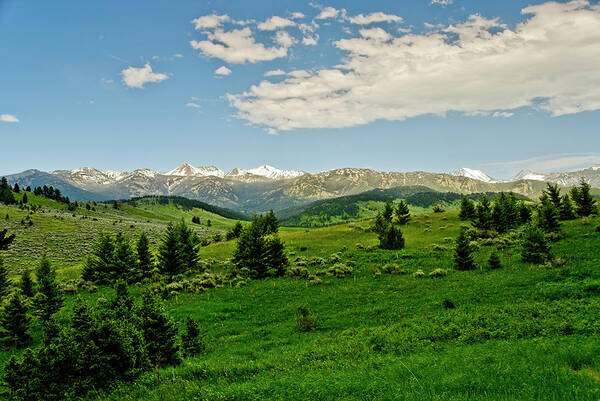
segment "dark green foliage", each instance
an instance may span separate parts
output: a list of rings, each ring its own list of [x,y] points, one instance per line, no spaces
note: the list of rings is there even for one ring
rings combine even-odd
[[[15,234],[7,235],[7,229],[5,229],[0,231],[0,251],[5,250],[7,250],[10,245],[11,245],[15,238]],[[8,221],[8,214],[6,216]]]
[[[193,216],[191,221],[193,222],[191,223],[197,224],[201,224],[200,218],[197,216]]]
[[[492,213],[492,224],[494,229],[500,233],[503,233],[518,226],[521,222],[519,207],[515,197],[513,194],[507,195],[501,192],[494,202]]]
[[[18,183],[15,183],[13,189],[14,192],[16,193],[20,193],[20,188]]]
[[[561,204],[561,200],[560,191],[557,184],[555,184],[547,183],[547,187],[544,191],[545,197],[542,198],[547,198],[550,203],[557,209],[559,209]]]
[[[578,215],[582,217],[586,217],[591,215],[597,213],[597,207],[596,202],[593,198],[590,192],[592,187],[582,178],[580,185],[571,189],[571,197],[574,202],[576,206],[576,211]]]
[[[471,245],[469,236],[467,230],[462,230],[458,237],[456,241],[454,260],[454,265],[457,270],[472,270],[476,267],[474,262],[473,255],[473,250]]]
[[[372,226],[372,231],[378,234],[379,235],[383,234],[386,230],[390,222],[386,221],[382,213],[378,213],[374,221],[373,228]]]
[[[487,196],[483,196],[476,206],[476,212],[475,219],[473,225],[477,228],[481,230],[488,230],[492,229],[493,222],[491,209],[490,202]]]
[[[493,250],[488,260],[488,265],[490,269],[498,269],[502,267],[500,258],[497,251]]]
[[[24,193],[22,198],[22,202],[23,204],[27,204],[28,202],[28,200],[27,193]]]
[[[185,268],[186,261],[182,252],[179,237],[179,231],[177,227],[170,223],[167,227],[166,232],[164,233],[159,246],[157,259],[158,263],[158,267],[162,274],[172,277],[183,272]]]
[[[28,334],[30,320],[27,314],[28,309],[25,301],[19,291],[14,291],[10,297],[7,304],[2,311],[1,319],[0,319],[2,330],[2,341],[5,343],[18,348],[28,344],[32,341],[32,337]]]
[[[14,204],[15,200],[12,189],[8,184],[8,183],[5,177],[1,177],[3,178],[0,181],[0,203],[3,203],[7,205]]]
[[[177,334],[177,329],[174,323],[166,314],[163,308],[151,293],[145,292],[142,296],[142,302],[137,313],[140,319],[140,328],[145,341],[151,363],[155,366],[175,365],[180,362],[178,345],[176,344]]]
[[[434,205],[433,209],[432,209],[434,213],[443,213],[445,211],[442,206],[442,205],[438,203],[439,204]]]
[[[226,236],[226,240],[231,240],[239,238],[243,229],[242,223],[238,221],[231,229],[227,231]]]
[[[296,317],[296,321],[298,326],[299,331],[304,332],[313,331],[316,327],[316,320],[307,307],[298,307],[298,313]]]
[[[148,238],[146,234],[142,231],[136,244],[137,260],[137,270],[140,278],[145,278],[150,276],[154,265],[153,256],[150,251]]]
[[[8,272],[5,265],[4,264],[2,257],[0,257],[0,302],[6,297],[7,297],[10,292],[11,288],[11,282],[8,275]]]
[[[542,230],[533,224],[530,224],[525,231],[523,237],[521,258],[523,262],[530,263],[542,263],[549,258],[550,250],[548,243]]]
[[[207,227],[211,227],[212,225],[212,223],[210,219],[207,219],[206,225]]]
[[[475,206],[473,201],[467,197],[466,196],[462,196],[460,204],[460,208],[459,217],[462,220],[471,220],[475,218],[476,214]]]
[[[546,232],[556,232],[560,231],[559,214],[558,210],[554,206],[551,202],[544,202],[538,211],[538,223],[541,228]]]
[[[289,264],[285,255],[283,242],[278,238],[276,234],[266,235],[263,220],[260,218],[255,218],[252,223],[245,227],[239,237],[233,257],[233,261],[239,269],[246,268],[250,270],[251,274],[254,278],[264,278],[270,276],[282,276],[285,272],[285,267]]]
[[[272,209],[264,215],[255,215],[252,220],[252,223],[256,225],[260,229],[261,235],[265,235],[277,233],[279,228],[279,222],[274,213]]]
[[[52,186],[49,187],[45,185],[42,187],[36,187],[33,192],[35,195],[45,197],[45,198],[55,200],[62,203],[69,204],[70,202],[68,197],[63,197],[61,193],[60,189],[56,188],[56,189]]]
[[[559,207],[559,214],[560,220],[572,220],[576,218],[576,215],[569,195],[565,194],[561,199]]]
[[[406,224],[409,222],[410,218],[410,212],[408,206],[404,200],[400,200],[395,211],[396,218],[398,223],[402,225]]]
[[[173,204],[182,208],[183,210],[188,211],[196,208],[204,210],[208,212],[213,213],[226,218],[243,221],[248,220],[248,216],[231,210],[208,204],[200,201],[178,196],[146,196],[142,197],[136,197],[126,201],[131,204],[147,203],[148,204],[157,204],[164,205]],[[198,221],[194,224],[200,224],[198,217]]]
[[[22,275],[21,278],[19,285],[19,288],[23,296],[30,298],[34,296],[35,292],[34,285],[33,281],[31,277],[31,273],[29,270],[25,270]]]
[[[176,227],[176,232],[183,265],[182,270],[185,271],[193,271],[197,269],[199,257],[195,247],[199,241],[197,238],[195,233],[185,224],[184,220],[182,220]]]
[[[182,347],[184,357],[189,357],[197,355],[203,353],[205,349],[205,345],[199,329],[198,323],[195,320],[188,316],[185,321],[185,326],[184,331],[181,337]]]
[[[532,212],[531,208],[522,201],[521,201],[518,206],[520,223],[522,224],[526,224],[530,222],[532,217]]]
[[[114,264],[115,263],[114,258],[115,248],[112,240],[109,235],[102,235],[92,251],[82,271],[82,279],[89,281],[94,281],[100,284],[107,284],[111,282],[113,278]]]
[[[37,293],[33,299],[33,306],[35,310],[35,314],[39,317],[42,323],[48,321],[52,315],[58,311],[63,306],[63,297],[56,281],[56,274],[49,261],[45,256],[43,256],[36,270]]]
[[[384,204],[384,208],[382,212],[382,216],[389,225],[392,221],[393,214],[394,212],[393,207],[391,202],[387,202]]]
[[[383,232],[379,234],[379,239],[380,243],[379,247],[382,249],[393,250],[399,250],[404,248],[405,242],[403,236],[402,231],[393,224],[389,224]]]
[[[136,266],[136,256],[132,247],[128,239],[124,237],[121,233],[117,233],[114,242],[114,255],[113,259],[114,263],[111,275],[113,280],[128,280],[132,276]]]

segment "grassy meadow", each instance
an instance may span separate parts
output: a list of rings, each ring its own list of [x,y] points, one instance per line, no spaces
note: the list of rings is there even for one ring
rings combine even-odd
[[[566,237],[552,245],[554,264],[541,266],[521,263],[520,246],[514,233],[477,245],[477,271],[453,270],[453,244],[463,224],[455,210],[432,214],[422,209],[403,229],[407,247],[400,251],[380,250],[369,220],[312,229],[283,227],[279,230],[292,265],[305,264],[312,275],[340,262],[353,267],[343,278],[319,273],[319,281],[288,277],[249,281],[243,286],[226,285],[198,293],[181,292],[164,301],[170,315],[179,323],[189,315],[198,321],[205,336],[206,352],[199,356],[185,359],[181,365],[146,373],[134,383],[121,383],[111,390],[89,395],[90,400],[130,401],[247,400],[600,400],[600,233],[597,229],[600,218],[562,222]],[[15,280],[24,269],[32,269],[43,252],[47,254],[63,280],[76,278],[98,234],[120,232],[133,239],[142,231],[147,232],[154,250],[167,223],[199,216],[202,224],[189,224],[203,238],[223,233],[236,222],[195,208],[186,212],[174,205],[124,205],[117,210],[99,203],[94,210],[69,211],[61,204],[32,196],[29,201],[43,208],[32,214],[12,206],[0,206],[0,229],[7,228],[18,237],[4,258]],[[200,258],[215,271],[223,269],[235,248],[235,241],[221,241],[199,249]],[[299,307],[307,307],[316,319],[316,330],[301,333],[296,322]],[[98,297],[110,297],[115,290],[101,286],[97,292],[78,291],[78,295],[91,302]],[[492,250],[498,248],[503,268],[491,271],[486,264]],[[65,319],[75,300],[75,295],[67,295],[67,302],[57,319]],[[41,342],[40,328],[33,326],[34,346]],[[0,355],[2,364],[15,351],[5,350]],[[397,265],[393,273],[386,273],[384,265]],[[141,284],[130,287],[133,294],[139,293]]]

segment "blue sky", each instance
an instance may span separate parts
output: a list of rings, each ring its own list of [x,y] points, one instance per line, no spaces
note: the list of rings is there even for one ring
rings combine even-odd
[[[393,0],[308,2],[296,1],[55,1],[0,0],[0,136],[4,149],[0,164],[0,175],[34,168],[45,170],[91,166],[101,169],[131,170],[144,167],[164,172],[187,160],[195,165],[215,165],[225,170],[268,163],[283,168],[317,171],[341,167],[365,167],[389,171],[452,171],[464,166],[481,169],[503,179],[522,168],[566,170],[600,163],[600,8],[596,2],[468,1]],[[289,74],[264,77],[269,70]]]

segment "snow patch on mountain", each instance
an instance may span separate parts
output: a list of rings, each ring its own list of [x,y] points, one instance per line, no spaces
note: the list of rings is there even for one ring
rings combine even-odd
[[[129,172],[118,171],[114,170],[107,170],[102,172],[108,177],[116,181],[120,181],[130,174]]]
[[[249,169],[241,169],[237,168],[232,170],[231,172],[226,175],[229,177],[242,177],[250,175],[262,177],[275,180],[289,179],[299,177],[305,175],[306,173],[301,171],[291,170],[287,170],[279,169],[269,165],[265,164],[255,168]]]
[[[452,173],[452,175],[465,177],[481,181],[489,183],[497,182],[481,170],[472,169],[468,168],[462,168]]]
[[[218,168],[214,166],[207,166],[197,167],[193,166],[189,163],[185,163],[172,170],[165,173],[165,175],[193,177],[198,176],[214,176],[222,178],[226,175],[224,172]]]
[[[522,170],[514,176],[512,180],[512,181],[525,180],[545,181],[546,179],[546,175],[539,173],[534,172],[530,170]]]

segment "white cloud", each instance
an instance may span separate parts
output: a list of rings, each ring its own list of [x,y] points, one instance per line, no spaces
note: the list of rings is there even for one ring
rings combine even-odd
[[[274,16],[257,25],[258,29],[264,31],[271,31],[296,25],[296,23],[290,19],[284,18],[278,16]]]
[[[301,12],[291,12],[290,14],[290,18],[295,19],[300,19],[305,18],[305,15]]]
[[[230,75],[232,72],[230,69],[225,66],[222,66],[215,70],[215,74],[217,75],[226,76]]]
[[[246,28],[229,31],[225,31],[218,29],[213,32],[207,32],[208,40],[199,41],[193,40],[189,43],[194,49],[199,50],[206,56],[219,59],[232,64],[242,64],[248,62],[253,63],[281,58],[287,56],[288,47],[282,45],[278,47],[266,47],[261,43],[257,43],[254,38],[250,29]]]
[[[493,172],[494,176],[508,178],[512,177],[521,170],[530,170],[541,173],[560,172],[576,170],[587,168],[592,166],[600,162],[600,153],[596,152],[588,153],[571,153],[553,154],[534,157],[522,160],[518,160],[505,162],[497,162],[482,164],[481,167]]]
[[[345,127],[368,123],[378,120],[401,120],[425,114],[443,115],[451,110],[467,114],[479,111],[505,117],[515,109],[528,106],[547,111],[554,116],[600,109],[600,6],[590,6],[588,1],[576,0],[566,3],[549,2],[523,9],[524,21],[510,30],[496,20],[473,15],[464,23],[446,27],[438,31],[421,34],[406,34],[396,37],[388,33],[377,35],[371,30],[361,32],[361,36],[335,42],[335,46],[345,53],[339,66],[314,72],[306,77],[292,76],[281,82],[274,83],[265,81],[253,86],[245,93],[234,95],[228,94],[230,105],[238,110],[237,117],[281,130],[300,128]]]
[[[161,82],[162,81],[168,79],[168,75],[161,73],[154,73],[149,63],[146,63],[145,66],[140,68],[130,67],[121,71],[121,74],[123,82],[126,86],[134,88],[143,88],[144,84],[149,83]]]
[[[344,15],[342,14],[346,11],[344,10],[339,10],[332,7],[324,7],[326,8],[322,8],[321,12],[314,18],[317,20],[322,20],[327,19],[336,18],[340,15]]]
[[[18,123],[19,121],[19,120],[16,116],[9,114],[0,114],[0,120],[1,122],[14,123]]]
[[[193,102],[190,102],[186,103],[187,108],[188,107],[195,108],[200,108],[202,107],[198,104]]]
[[[366,39],[370,39],[378,41],[388,41],[393,38],[390,34],[381,28],[377,27],[378,28],[362,29],[359,32],[362,37]]]
[[[453,4],[453,0],[431,0],[430,4],[437,4],[443,6],[445,6]]]
[[[277,76],[286,75],[285,71],[278,69],[279,70],[274,70],[268,71],[263,75],[266,77]]]
[[[284,48],[288,48],[290,47],[298,41],[292,37],[285,31],[278,31],[275,36],[275,42],[279,45]]]
[[[306,36],[302,38],[302,44],[306,45],[307,46],[312,46],[317,45],[319,36],[317,35],[313,36]]]
[[[366,15],[360,14],[349,18],[349,21],[354,24],[367,25],[372,23],[385,22],[402,22],[403,20],[402,18],[396,15],[391,15],[380,12],[377,12]]]
[[[177,58],[181,58],[185,57],[181,54],[177,53],[176,55],[175,53],[173,57]]]
[[[101,81],[106,84],[112,84],[114,81],[111,79],[109,79],[101,78]]]
[[[497,118],[508,118],[514,116],[514,114],[513,112],[509,112],[497,111],[492,114],[492,117]]]
[[[191,21],[195,26],[196,30],[208,29],[212,29],[216,28],[220,26],[224,23],[230,22],[231,18],[226,14],[222,15],[212,14],[211,15],[207,15],[196,18]]]

